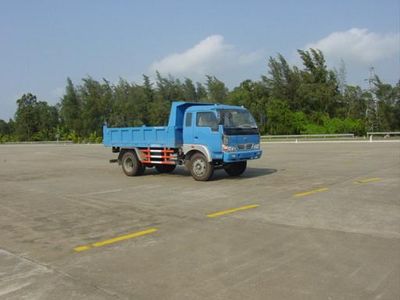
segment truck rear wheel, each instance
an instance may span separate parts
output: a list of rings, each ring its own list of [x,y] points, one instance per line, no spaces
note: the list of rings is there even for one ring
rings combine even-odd
[[[193,178],[198,181],[205,181],[209,180],[212,176],[214,171],[214,168],[212,164],[208,162],[206,158],[203,154],[199,153],[196,153],[191,157],[190,162],[190,171]]]
[[[243,162],[238,162],[229,164],[224,167],[224,168],[226,172],[229,176],[240,176],[246,169],[247,165],[247,161],[241,161]]]
[[[128,151],[123,154],[121,161],[122,169],[124,173],[128,176],[136,176],[141,175],[143,174],[145,170],[145,166],[138,160],[136,155],[134,152]]]
[[[156,170],[160,173],[170,173],[174,171],[176,167],[176,165],[172,165],[162,164],[161,165],[157,165],[155,166]]]

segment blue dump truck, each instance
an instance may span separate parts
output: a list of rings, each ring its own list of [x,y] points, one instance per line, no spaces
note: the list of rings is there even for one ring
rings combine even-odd
[[[140,127],[110,128],[104,125],[103,130],[103,142],[106,147],[111,147],[113,153],[119,153],[117,159],[110,160],[110,162],[118,162],[122,167],[123,172],[129,176],[137,176],[143,174],[146,168],[154,167],[160,173],[170,173],[179,165],[185,165],[190,171],[193,178],[199,181],[206,181],[211,178],[215,169],[223,168],[229,176],[239,176],[246,170],[247,160],[260,158],[262,154],[260,147],[260,138],[259,131],[252,115],[243,107],[216,104],[193,103],[178,101],[172,103],[168,126],[160,127],[150,127],[144,126]]]

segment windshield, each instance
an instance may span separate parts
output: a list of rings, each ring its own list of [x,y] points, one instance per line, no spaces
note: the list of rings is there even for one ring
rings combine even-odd
[[[223,128],[257,128],[256,122],[255,121],[251,114],[246,110],[224,109],[220,109],[219,111],[218,109],[219,117],[219,123],[225,127]]]

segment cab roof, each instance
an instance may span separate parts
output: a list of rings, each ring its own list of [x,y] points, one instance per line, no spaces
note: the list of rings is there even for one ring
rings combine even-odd
[[[173,101],[171,106],[171,110],[169,118],[168,126],[181,128],[183,125],[183,121],[185,112],[211,111],[215,111],[218,109],[228,109],[245,110],[245,107],[226,105],[221,104],[205,103],[191,102],[177,101]]]
[[[223,104],[207,104],[203,105],[199,105],[193,106],[188,107],[186,111],[189,112],[205,111],[221,109],[228,109],[245,110],[245,108],[240,106],[227,105]]]

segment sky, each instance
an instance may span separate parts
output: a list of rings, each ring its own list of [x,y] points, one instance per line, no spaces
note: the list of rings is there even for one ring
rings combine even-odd
[[[35,1],[1,0],[0,5],[0,119],[13,118],[16,108],[16,100],[28,92],[37,95],[38,99],[53,104],[57,103],[63,95],[68,76],[76,84],[80,84],[82,78],[90,76],[98,80],[105,79],[116,83],[120,77],[138,83],[142,83],[142,74],[154,76],[156,70],[180,78],[188,77],[204,83],[206,74],[215,75],[231,88],[247,79],[257,80],[268,72],[267,62],[269,57],[281,53],[292,64],[300,65],[296,49],[317,48],[323,50],[329,67],[339,69],[343,61],[346,68],[346,83],[365,86],[371,66],[384,82],[395,84],[400,78],[400,0],[328,0],[232,1],[187,0],[149,1],[97,0],[80,1],[44,0]]]

